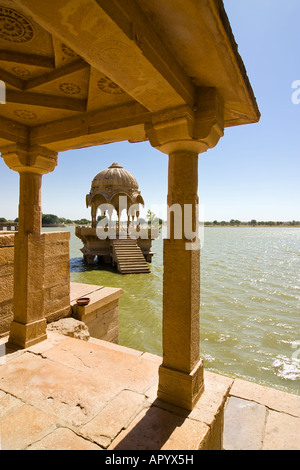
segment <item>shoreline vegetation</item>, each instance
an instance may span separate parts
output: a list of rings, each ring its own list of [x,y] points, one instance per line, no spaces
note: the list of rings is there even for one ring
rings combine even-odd
[[[232,219],[229,221],[216,221],[218,220],[200,222],[200,224],[204,224],[204,227],[300,227],[300,220],[284,221],[258,221],[255,219],[248,221],[241,221],[236,219]],[[53,214],[42,214],[42,227],[64,227],[70,225],[91,225],[91,221],[85,218],[73,220],[64,218]],[[143,218],[139,218],[140,225],[165,225],[167,222],[159,218],[155,217],[155,214],[151,213],[147,217],[147,221]],[[12,220],[8,220],[4,217],[0,217],[0,224],[18,222],[18,218]]]
[[[257,221],[253,219],[250,221],[247,221],[232,220],[228,221],[205,221],[204,224],[205,227],[216,227],[221,226],[221,227],[225,226],[234,227],[250,227],[248,226],[257,227],[300,227],[300,221],[292,220],[294,221]]]

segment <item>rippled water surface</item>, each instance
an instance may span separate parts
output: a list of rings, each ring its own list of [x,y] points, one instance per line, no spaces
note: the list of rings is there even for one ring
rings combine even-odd
[[[296,228],[254,228],[206,228],[205,233],[205,241],[201,256],[201,349],[207,368],[224,373],[242,377],[278,387],[300,395],[300,352],[298,357],[300,346],[300,283],[299,279],[300,265],[300,230]]]
[[[239,377],[300,394],[300,282],[299,278],[300,266],[300,228],[252,228],[210,227],[205,229],[204,244],[201,253],[201,353],[207,369],[228,375]],[[75,237],[73,227],[67,229],[71,231],[71,281],[117,287],[122,287],[124,292],[120,302],[120,344],[161,355],[162,283],[163,266],[162,259],[162,238],[156,240],[153,244],[154,257],[151,266],[151,274],[122,275],[115,271],[84,265],[80,251],[81,241]]]

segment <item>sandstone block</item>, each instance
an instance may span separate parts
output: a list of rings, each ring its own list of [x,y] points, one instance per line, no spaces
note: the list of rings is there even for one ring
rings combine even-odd
[[[192,450],[199,449],[200,445],[205,441],[209,433],[209,427],[203,423],[198,422],[190,419],[186,419],[155,406],[151,407],[140,412],[138,416],[133,420],[128,428],[120,433],[109,448],[109,450],[186,450]]]
[[[64,335],[72,337],[86,341],[90,338],[90,335],[87,327],[84,323],[77,320],[73,318],[65,318],[49,324],[47,329],[58,332]]]
[[[103,447],[108,447],[111,441],[118,435],[120,431],[128,426],[130,422],[141,410],[147,403],[144,396],[135,392],[124,390],[118,395],[92,420],[80,429],[80,433],[97,443]]]
[[[69,262],[63,261],[65,262],[61,262],[50,265],[45,270],[44,280],[44,284],[45,288],[50,287],[57,285],[61,284],[59,283],[65,284],[69,281],[70,277],[69,266]]]
[[[14,247],[14,242],[15,234],[0,234],[0,247]]]
[[[263,450],[300,450],[300,418],[270,410],[267,419],[264,439]]]
[[[1,247],[0,250],[0,265],[11,263],[15,262],[14,261],[14,248],[12,247]]]
[[[4,302],[13,298],[13,290],[14,280],[12,275],[1,276],[0,289],[0,302]]]
[[[223,448],[226,450],[261,450],[263,438],[266,416],[266,408],[262,405],[246,400],[234,397],[230,397],[225,412],[223,438]]]
[[[29,450],[101,450],[101,448],[94,444],[82,438],[69,429],[65,428],[58,428],[51,433],[46,436],[42,439],[29,447]]]
[[[13,413],[1,420],[1,444],[2,450],[21,450],[25,449],[33,442],[40,439],[48,430],[54,427],[57,420],[55,416],[45,413],[29,405],[24,405]]]
[[[262,404],[271,409],[293,415],[294,416],[300,417],[300,396],[287,393],[280,390],[274,389],[240,379],[236,379],[229,394]]]

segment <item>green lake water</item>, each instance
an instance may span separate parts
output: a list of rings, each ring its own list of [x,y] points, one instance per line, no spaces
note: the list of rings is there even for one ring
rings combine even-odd
[[[201,253],[201,335],[200,348],[205,367],[209,370],[275,387],[293,393],[300,394],[300,232],[300,228],[226,227],[209,227],[204,229],[204,241]],[[99,265],[92,267],[85,265],[80,250],[82,243],[74,234],[74,227],[66,227],[71,233],[70,251],[71,265],[71,281],[123,288],[123,295],[120,301],[119,322],[119,340],[120,344],[136,349],[161,355],[162,289],[163,266],[162,253],[162,237],[154,241],[152,247],[155,253],[151,267],[151,274],[122,275],[112,268],[103,268]]]

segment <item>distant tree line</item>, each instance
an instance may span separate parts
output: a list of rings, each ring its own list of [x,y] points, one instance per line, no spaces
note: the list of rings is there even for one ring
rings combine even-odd
[[[58,215],[50,214],[42,214],[42,224],[43,226],[48,225],[62,225],[60,224],[68,225],[75,224],[86,225],[90,223],[91,223],[91,221],[85,218],[73,220],[61,217],[56,216]]]
[[[296,220],[288,221],[259,221],[252,219],[249,221],[241,221],[236,219],[232,219],[229,221],[216,221],[218,220],[210,221],[205,221],[204,224],[206,226],[300,226],[300,221]],[[91,220],[84,218],[73,220],[65,218],[52,214],[42,214],[42,225],[70,225],[74,224],[83,225],[87,225],[91,223]],[[154,224],[161,225],[165,222],[160,218],[156,217],[156,215],[149,210],[145,219],[141,217],[139,219],[140,224],[146,224],[150,225]],[[0,217],[0,223],[10,222],[13,220],[8,220],[4,217]],[[18,222],[19,218],[15,218],[13,222]],[[99,215],[98,222],[101,218]]]
[[[229,220],[231,221],[216,221],[218,220],[204,222],[204,225],[209,226],[298,226],[300,225],[300,221],[296,221],[296,220],[286,222],[280,221],[258,221],[254,219],[251,219],[251,221],[242,221],[234,219]]]
[[[58,215],[50,214],[42,214],[42,224],[43,226],[50,225],[67,225],[78,224],[85,225],[90,223],[91,221],[87,219],[84,218],[75,220],[68,219],[61,217],[56,216]],[[2,217],[0,217],[0,222],[9,222],[8,220]],[[17,222],[20,220],[17,218],[13,220],[15,221],[13,222]]]

